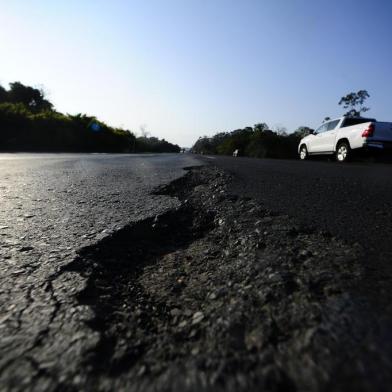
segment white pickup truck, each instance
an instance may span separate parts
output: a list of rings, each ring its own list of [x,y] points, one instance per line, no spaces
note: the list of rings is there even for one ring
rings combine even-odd
[[[309,155],[334,154],[339,162],[347,161],[351,156],[353,150],[364,149],[372,149],[383,150],[388,148],[392,148],[392,123],[388,122],[379,122],[374,119],[358,117],[343,117],[325,122],[318,128],[300,141],[298,148],[299,157],[302,160],[308,159]]]

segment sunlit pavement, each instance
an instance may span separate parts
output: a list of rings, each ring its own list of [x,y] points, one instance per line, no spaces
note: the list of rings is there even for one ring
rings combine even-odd
[[[83,334],[79,320],[75,320],[75,311],[59,312],[59,308],[67,303],[69,295],[84,281],[76,276],[72,281],[59,283],[54,280],[58,272],[72,260],[79,248],[96,242],[127,223],[160,213],[178,204],[175,199],[150,195],[151,190],[184,174],[183,167],[198,164],[190,155],[119,155],[97,154],[0,154],[0,198],[1,202],[0,227],[0,378],[22,390],[37,374],[38,368],[35,364],[40,363],[41,370],[57,361],[59,355],[69,358],[77,356],[81,349],[75,334]],[[61,325],[67,325],[60,336],[56,336],[56,329]],[[94,345],[94,335],[90,342]]]

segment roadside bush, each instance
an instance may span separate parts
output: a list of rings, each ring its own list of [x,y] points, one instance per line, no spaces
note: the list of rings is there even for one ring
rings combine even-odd
[[[279,134],[268,129],[267,123],[256,124],[254,127],[247,127],[243,129],[239,129],[226,133],[220,133],[212,137],[203,137],[198,140],[192,148],[192,151],[196,153],[207,154],[232,155],[233,151],[239,149],[239,155],[260,158],[280,158],[284,159],[291,158],[296,158],[297,154],[297,147],[303,131],[290,134]],[[306,127],[300,127],[304,128],[310,129]]]

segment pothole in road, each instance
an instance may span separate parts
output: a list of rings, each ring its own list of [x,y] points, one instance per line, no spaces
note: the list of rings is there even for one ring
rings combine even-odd
[[[180,207],[157,216],[140,221],[125,227],[95,245],[84,248],[79,253],[79,257],[64,271],[75,271],[87,278],[87,285],[78,296],[79,304],[90,306],[96,316],[88,322],[89,327],[100,333],[99,345],[89,355],[85,362],[87,370],[96,375],[103,374],[113,377],[133,367],[137,362],[151,347],[151,341],[165,329],[165,325],[170,324],[176,311],[171,308],[169,303],[146,292],[140,281],[141,276],[147,267],[152,267],[166,258],[177,257],[189,244],[202,237],[214,226],[214,215],[212,211],[197,210],[192,204],[185,201]],[[155,194],[175,195],[177,189],[184,190],[185,185],[191,187],[195,185],[195,176],[188,176],[185,183],[183,179],[178,180],[175,186],[171,185],[157,190]],[[179,275],[170,289],[174,297],[181,290],[183,283]],[[143,373],[143,367],[138,367],[137,374]],[[183,193],[176,195],[182,198]]]
[[[128,226],[90,247],[84,248],[68,270],[76,271],[87,278],[87,285],[78,296],[78,301],[94,310],[94,316],[87,324],[100,335],[99,343],[84,359],[84,376],[86,384],[97,390],[114,390],[124,388],[132,390],[153,390],[157,388],[171,390],[304,390],[310,385],[320,387],[332,382],[336,369],[350,362],[352,351],[366,328],[366,322],[353,329],[357,309],[349,291],[363,272],[358,262],[360,249],[353,248],[336,239],[296,226],[289,217],[273,214],[253,200],[237,198],[227,192],[228,175],[214,168],[193,168],[183,177],[160,189],[156,193],[179,197],[181,204],[179,208]]]

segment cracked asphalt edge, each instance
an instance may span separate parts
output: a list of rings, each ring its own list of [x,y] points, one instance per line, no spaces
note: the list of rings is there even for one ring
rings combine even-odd
[[[377,322],[366,299],[356,295],[355,287],[365,276],[360,260],[364,253],[359,244],[348,244],[325,233],[299,226],[288,216],[274,214],[252,199],[236,197],[228,192],[229,175],[213,166],[189,168],[186,175],[159,189],[155,193],[179,198],[179,206],[160,215],[133,223],[81,250],[73,262],[56,273],[44,286],[33,289],[31,295],[43,297],[46,307],[36,311],[51,313],[46,328],[16,360],[21,371],[18,375],[9,364],[0,369],[4,390],[182,390],[294,390],[341,390],[354,385],[359,390],[383,390],[390,373],[389,358],[379,334],[372,333]]]

